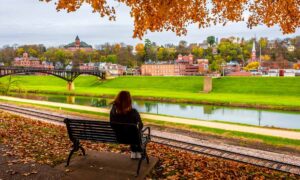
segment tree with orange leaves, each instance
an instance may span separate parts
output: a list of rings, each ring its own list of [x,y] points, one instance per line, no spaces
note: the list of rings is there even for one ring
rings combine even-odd
[[[260,24],[264,24],[269,27],[276,25],[280,26],[283,33],[293,33],[296,29],[300,27],[300,0],[218,0],[115,0],[126,5],[131,9],[130,15],[134,18],[134,30],[133,37],[142,38],[147,31],[157,31],[170,30],[174,32],[178,35],[183,35],[187,33],[187,25],[194,23],[198,24],[198,28],[204,28],[219,23],[224,25],[229,22],[247,21],[247,26],[251,28]],[[73,12],[79,9],[82,5],[84,3],[90,4],[93,9],[93,12],[97,12],[103,17],[107,17],[111,20],[116,20],[116,12],[114,6],[109,4],[107,0],[57,0],[57,10],[67,10],[67,12]],[[250,13],[245,20],[245,12]],[[39,0],[48,2],[52,0]]]

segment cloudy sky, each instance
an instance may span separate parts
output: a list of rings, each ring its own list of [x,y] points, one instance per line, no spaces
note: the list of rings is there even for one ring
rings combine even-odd
[[[47,46],[56,46],[69,43],[74,40],[75,36],[79,35],[80,39],[92,45],[101,44],[107,42],[111,43],[122,42],[133,45],[141,41],[132,38],[133,30],[133,21],[129,15],[129,9],[125,6],[121,4],[117,4],[117,21],[111,22],[106,19],[100,19],[99,14],[93,14],[90,6],[84,6],[78,11],[74,13],[58,12],[56,11],[54,3],[45,3],[38,0],[0,0],[0,47],[4,45],[20,44],[44,44]],[[185,40],[191,43],[198,43],[203,41],[208,35],[213,35],[219,38],[232,36],[245,37],[247,40],[255,35],[258,37],[268,37],[269,39],[282,38],[288,36],[292,37],[300,34],[300,28],[293,34],[283,36],[278,27],[267,28],[262,25],[251,30],[247,28],[245,23],[233,23],[226,26],[216,26],[206,29],[199,29],[195,26],[191,25],[188,29],[188,36],[178,37],[172,32],[149,33],[144,37],[161,44],[172,43],[176,44],[181,40]]]

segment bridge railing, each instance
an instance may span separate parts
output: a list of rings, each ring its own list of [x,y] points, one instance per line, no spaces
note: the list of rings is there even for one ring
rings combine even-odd
[[[48,71],[65,72],[74,72],[87,73],[100,72],[104,73],[106,71],[97,69],[92,70],[88,70],[72,69],[58,69],[38,67],[25,67],[9,66],[0,66],[0,70],[17,70],[32,71],[36,72],[37,71],[42,71],[40,72]]]

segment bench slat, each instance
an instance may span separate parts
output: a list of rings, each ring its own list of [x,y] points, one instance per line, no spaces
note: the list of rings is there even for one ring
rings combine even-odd
[[[85,127],[93,128],[97,128],[108,129],[112,129],[110,125],[109,126],[97,125],[82,124],[72,124],[68,125],[75,128],[78,127],[87,128]]]
[[[90,133],[75,132],[73,130],[72,135],[75,136],[76,136],[84,134],[91,136],[100,137],[111,137],[116,138],[115,134],[108,134],[102,133],[88,132]]]
[[[74,131],[89,132],[93,132],[98,133],[96,132],[100,133],[102,132],[105,133],[110,133],[115,134],[114,130],[110,129],[101,129],[91,128],[85,127],[87,128],[73,128],[70,130]]]
[[[109,126],[110,124],[110,122],[106,122],[94,121],[91,122],[87,120],[85,121],[69,121],[70,124],[85,124],[94,125],[98,125]]]
[[[115,140],[106,140],[102,139],[104,140],[99,139],[89,138],[82,138],[79,140],[84,140],[96,142],[105,143],[114,143],[118,144],[119,143]]]
[[[105,125],[110,125],[110,122],[100,121],[95,121],[81,120],[69,120],[69,123],[72,124],[90,124]]]
[[[71,125],[70,127],[73,129],[89,130],[94,131],[109,131],[113,132],[113,130],[111,127],[107,128],[109,127],[105,128],[101,127],[97,126],[99,127],[94,126],[90,127],[92,126],[79,126]]]
[[[76,139],[85,140],[89,140],[101,142],[112,142],[116,143],[118,141],[114,138],[111,138],[97,137],[85,135],[76,136],[78,135],[74,136]]]

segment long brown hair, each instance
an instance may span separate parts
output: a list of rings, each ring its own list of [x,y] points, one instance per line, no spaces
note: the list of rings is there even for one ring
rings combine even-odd
[[[131,97],[130,92],[126,91],[121,91],[116,97],[114,101],[112,103],[115,107],[116,108],[116,112],[119,114],[125,114],[130,111],[132,110],[132,101]]]

